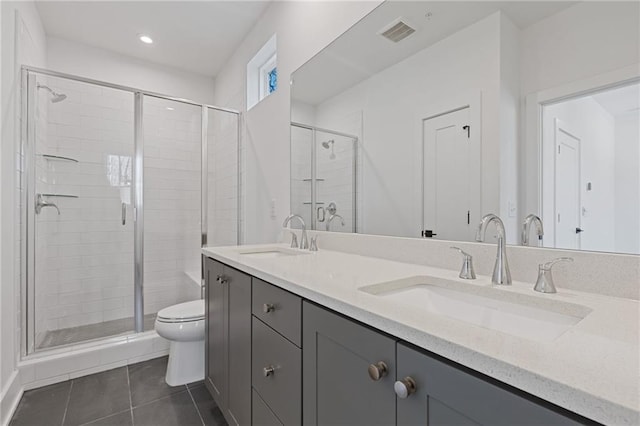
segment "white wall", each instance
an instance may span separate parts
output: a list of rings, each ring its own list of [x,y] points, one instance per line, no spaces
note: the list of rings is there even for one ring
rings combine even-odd
[[[10,2],[2,1],[0,5],[1,11],[1,82],[0,105],[2,128],[2,141],[0,147],[1,174],[2,182],[1,190],[0,295],[1,314],[0,339],[0,423],[4,424],[10,415],[20,391],[20,384],[16,377],[16,365],[20,348],[20,316],[19,301],[20,263],[19,250],[20,242],[18,206],[19,194],[19,173],[16,173],[16,164],[20,162],[18,147],[20,132],[19,118],[20,92],[20,77],[19,68],[21,64],[42,67],[46,66],[46,37],[36,9],[33,2]]]
[[[244,115],[243,138],[243,174],[244,198],[243,202],[245,243],[275,241],[284,217],[290,212],[289,204],[290,90],[288,82],[291,73],[380,3],[379,1],[343,2],[320,1],[316,2],[275,2],[268,8],[216,78],[214,103],[245,111],[246,64],[273,34],[277,34],[278,45],[277,62],[279,79],[278,90],[254,107]],[[271,208],[271,201],[275,200],[275,212]]]
[[[213,103],[214,82],[213,78],[160,65],[75,42],[49,36],[47,52],[48,67],[52,70],[136,88],[176,97],[184,98],[204,103]]]
[[[638,111],[615,116],[615,249],[620,252],[627,253],[640,253],[640,170],[639,166],[640,162],[640,119]]]
[[[638,27],[640,20],[640,4],[636,2],[581,2],[527,28],[522,32],[522,62],[521,66],[523,95],[590,77],[638,63],[640,52],[640,39],[638,35]]]
[[[482,94],[481,129],[471,129],[481,132],[482,156],[482,211],[499,213],[500,181],[500,104],[500,38],[502,15],[496,13],[415,54],[317,106],[316,125],[327,128],[353,132],[344,128],[345,118],[361,112],[363,116],[362,147],[363,175],[360,190],[362,201],[362,221],[358,231],[366,233],[418,237],[422,222],[422,119],[473,102]],[[480,211],[473,214],[479,218]]]

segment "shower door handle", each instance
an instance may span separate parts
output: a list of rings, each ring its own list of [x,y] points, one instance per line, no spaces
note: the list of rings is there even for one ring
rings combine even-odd
[[[121,208],[122,220],[122,224],[123,226],[126,225],[126,203],[123,202]]]

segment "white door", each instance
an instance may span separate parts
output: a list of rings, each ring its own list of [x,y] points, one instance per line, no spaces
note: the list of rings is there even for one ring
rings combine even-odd
[[[570,132],[560,120],[555,119],[555,154],[556,158],[555,163],[555,247],[559,248],[574,249],[580,249],[581,218],[580,211],[581,202],[580,191],[581,187],[580,168],[580,138],[574,133]]]
[[[472,176],[470,161],[480,161],[479,157],[471,159],[471,131],[479,129],[470,129],[470,108],[466,107],[462,109],[423,120],[424,183],[423,188],[423,219],[424,229],[435,234],[437,239],[454,240],[473,240],[475,234],[470,223],[471,211],[470,195],[472,178],[479,182],[480,176]]]

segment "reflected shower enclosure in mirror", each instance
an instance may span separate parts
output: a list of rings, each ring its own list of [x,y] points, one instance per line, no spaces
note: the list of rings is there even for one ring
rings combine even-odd
[[[291,108],[292,162],[292,209],[317,225],[317,211],[302,208],[303,191],[320,193],[321,182],[302,189],[301,176],[317,176],[319,166],[310,160],[302,165],[296,152],[303,150],[301,129],[321,128],[352,136],[357,156],[352,172],[357,184],[353,186],[356,233],[474,241],[476,228],[483,214],[496,213],[504,220],[508,244],[521,244],[524,218],[532,214],[542,218],[544,234],[539,240],[533,225],[528,244],[549,247],[640,254],[640,6],[638,2],[525,2],[421,2],[387,1],[292,74]],[[321,143],[339,139],[328,133],[308,143],[327,154]],[[331,201],[344,187],[327,185],[323,197]]]

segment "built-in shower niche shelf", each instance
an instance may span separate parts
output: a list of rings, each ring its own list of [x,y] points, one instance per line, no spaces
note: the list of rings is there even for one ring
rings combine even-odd
[[[326,203],[322,202],[317,202],[314,204],[318,205],[322,205]],[[311,202],[303,202],[304,205],[310,205],[313,203]]]
[[[45,193],[40,194],[44,197],[53,197],[72,198],[79,198],[79,196],[75,195],[65,194],[61,194]]]
[[[80,162],[76,159],[69,157],[60,156],[47,154],[41,154],[42,157],[49,161],[53,161],[72,162],[77,163]]]
[[[305,179],[301,179],[305,182],[309,182],[313,181],[315,179],[307,178]],[[325,181],[325,179],[321,178],[316,178],[315,180],[318,181]]]

